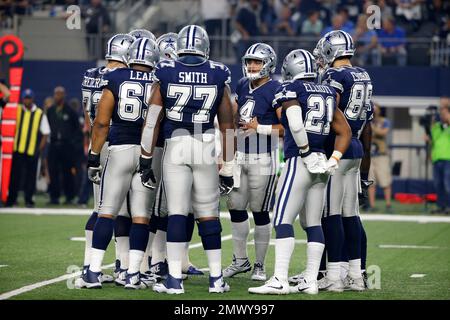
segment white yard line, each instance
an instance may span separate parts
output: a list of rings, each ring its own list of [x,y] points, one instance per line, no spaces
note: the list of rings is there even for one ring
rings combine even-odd
[[[409,277],[412,278],[422,278],[426,276],[426,274],[413,274]]]
[[[390,249],[440,249],[443,247],[434,246],[430,246],[412,245],[398,245],[390,244],[386,244],[384,245],[379,245],[379,248]]]
[[[0,295],[0,300],[5,300],[18,295],[52,284],[66,280],[72,278],[77,277],[81,275],[81,271],[73,273],[66,274],[56,278],[25,286],[21,288],[4,293]],[[189,248],[192,249],[202,247],[202,243],[198,242],[190,245]],[[222,241],[232,240],[232,234],[221,237]],[[114,267],[116,263],[114,263],[102,266],[102,269],[108,269]],[[250,231],[250,234],[254,232],[253,227]],[[82,241],[81,239],[76,241]]]
[[[361,214],[361,219],[364,221],[381,221],[404,222],[433,223],[450,223],[450,217],[446,216],[413,215],[380,214]],[[92,213],[92,209],[79,209],[57,208],[0,208],[0,214],[20,214],[43,215],[89,215]],[[222,211],[220,214],[221,218],[230,219],[229,212]],[[248,216],[253,216],[250,212]]]
[[[0,268],[8,267],[8,265],[0,265]]]

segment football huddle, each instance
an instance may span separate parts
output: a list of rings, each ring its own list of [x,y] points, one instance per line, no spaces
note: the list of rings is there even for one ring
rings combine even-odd
[[[82,275],[75,282],[77,288],[94,289],[111,282],[126,289],[151,289],[157,293],[185,294],[184,279],[205,274],[189,261],[189,245],[196,224],[207,259],[209,279],[205,284],[210,293],[224,293],[232,290],[226,279],[246,272],[256,285],[247,291],[252,294],[317,294],[321,291],[341,292],[345,290],[364,291],[368,288],[366,271],[367,237],[359,216],[359,202],[367,197],[369,179],[373,85],[369,75],[363,68],[351,66],[355,49],[352,37],[343,30],[331,31],[319,39],[313,53],[300,48],[288,53],[281,64],[281,82],[273,76],[277,67],[277,53],[267,43],[255,43],[249,47],[242,58],[243,78],[238,81],[235,95],[230,92],[231,73],[224,64],[209,59],[210,44],[207,32],[199,25],[187,25],[178,33],[167,33],[156,39],[152,32],[142,29],[115,35],[108,40],[105,54],[106,66],[86,70],[81,86],[85,116],[92,130],[88,160],[88,177],[94,184],[94,209],[85,226],[86,240]],[[220,196],[225,198],[231,221],[233,250],[232,263],[224,267],[221,246]],[[289,266],[295,247],[294,223],[298,219],[306,235],[306,269],[295,275],[288,275]],[[104,255],[114,235],[116,264],[113,276],[101,273]],[[274,275],[266,274],[265,261],[273,229],[275,234]],[[255,261],[250,261],[247,249],[250,226],[248,208],[254,220]],[[285,163],[279,176],[279,146],[282,151]]]

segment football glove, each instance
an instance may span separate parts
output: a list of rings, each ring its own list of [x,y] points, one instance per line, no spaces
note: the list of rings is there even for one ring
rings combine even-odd
[[[321,158],[316,154],[318,153],[309,153],[308,155],[304,156],[302,154],[302,159],[305,165],[309,172],[313,174],[324,173],[326,172],[325,164],[322,158]]]
[[[141,183],[147,188],[151,189],[155,189],[156,187],[156,179],[154,173],[152,169],[152,158],[145,158],[141,156],[140,155],[139,162],[139,171],[141,178]]]
[[[361,179],[361,192],[358,193],[358,197],[360,206],[365,206],[367,205],[368,195],[368,190],[370,186],[375,182],[370,180],[365,180]]]
[[[101,170],[102,168],[100,164],[100,154],[93,154],[90,149],[88,155],[87,166],[88,176],[89,180],[96,184],[100,184],[101,178]]]
[[[219,187],[220,195],[225,195],[229,194],[232,190],[234,185],[233,173],[234,163],[234,159],[233,161],[225,162],[224,163],[220,171],[219,172]]]

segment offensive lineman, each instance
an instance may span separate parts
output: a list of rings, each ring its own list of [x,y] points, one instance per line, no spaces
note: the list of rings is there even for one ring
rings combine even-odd
[[[141,142],[142,152],[141,160],[142,182],[152,187],[156,181],[151,167],[153,150],[158,136],[164,111],[164,122],[161,129],[164,134],[165,142],[163,160],[162,181],[167,199],[168,218],[167,235],[167,255],[169,274],[165,281],[154,285],[153,291],[171,294],[184,294],[182,276],[182,258],[185,254],[187,238],[186,226],[188,213],[192,208],[198,223],[199,234],[208,259],[209,269],[209,293],[222,293],[230,290],[229,286],[223,279],[221,267],[221,226],[219,218],[219,187],[223,190],[231,190],[233,185],[232,168],[232,161],[234,157],[234,130],[229,88],[230,73],[227,67],[222,64],[208,60],[209,54],[209,40],[205,29],[195,25],[188,25],[179,32],[177,42],[177,53],[179,57],[177,61],[163,61],[159,64],[155,73],[156,81],[152,95]],[[214,119],[217,114],[223,137],[223,154],[224,164],[219,175],[215,154],[215,144]]]
[[[83,279],[87,288],[101,288],[101,283],[97,280],[106,249],[111,239],[114,219],[128,191],[130,192],[130,209],[132,220],[130,231],[129,267],[126,273],[126,289],[140,289],[149,286],[139,272],[141,264],[148,241],[148,224],[150,216],[151,192],[141,184],[139,172],[140,136],[153,80],[152,70],[159,60],[159,52],[156,44],[153,40],[146,38],[140,38],[131,45],[128,52],[128,63],[131,68],[118,69],[110,73],[103,78],[103,91],[98,107],[98,114],[94,121],[92,145],[88,160],[88,170],[90,178],[95,181],[101,180],[100,195],[99,216],[94,228],[90,266]],[[109,131],[109,151],[104,170],[100,179],[99,173],[100,169],[99,153],[106,139]]]

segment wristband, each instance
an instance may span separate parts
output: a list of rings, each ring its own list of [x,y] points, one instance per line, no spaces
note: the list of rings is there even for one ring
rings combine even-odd
[[[256,131],[259,134],[267,135],[271,135],[272,131],[272,125],[264,125],[258,124]]]
[[[341,160],[342,154],[340,151],[334,150],[331,156],[331,157],[335,159],[339,162],[340,158]]]

